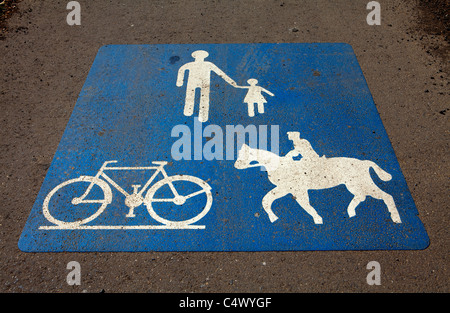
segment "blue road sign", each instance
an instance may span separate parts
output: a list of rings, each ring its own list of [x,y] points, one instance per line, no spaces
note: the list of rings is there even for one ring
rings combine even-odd
[[[85,83],[19,241],[19,248],[24,251],[228,251],[425,249],[429,241],[387,135],[351,45],[325,44],[227,44],[169,45],[108,45],[100,49]]]

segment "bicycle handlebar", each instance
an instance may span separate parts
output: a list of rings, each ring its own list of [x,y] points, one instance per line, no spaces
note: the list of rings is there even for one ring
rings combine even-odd
[[[104,167],[108,164],[115,163],[119,162],[116,160],[110,160],[112,161],[108,161],[104,162],[102,167]]]
[[[107,167],[107,165],[112,163],[116,163],[119,161],[115,160],[110,160],[112,161],[108,161],[104,162],[99,172],[99,173],[103,173],[103,171],[108,169],[115,170],[137,170],[142,169],[140,170],[154,169],[158,169],[154,167]],[[153,161],[151,162],[155,165],[158,165],[158,168],[161,168],[168,164],[170,162],[164,161]]]

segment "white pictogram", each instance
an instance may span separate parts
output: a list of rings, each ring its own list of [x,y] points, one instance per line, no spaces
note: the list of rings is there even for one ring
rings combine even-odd
[[[43,204],[43,213],[47,220],[56,225],[50,226],[41,226],[40,229],[205,229],[204,225],[193,225],[207,214],[212,205],[212,198],[211,187],[204,181],[196,177],[185,175],[168,176],[163,167],[169,162],[161,161],[153,161],[156,166],[144,167],[109,167],[107,165],[118,161],[106,161],[95,176],[83,176],[63,182],[54,188],[46,197]],[[129,208],[127,218],[135,218],[134,209],[142,204],[146,205],[148,212],[153,219],[161,223],[163,225],[84,225],[96,219],[112,201],[113,194],[108,183],[125,196],[124,204]],[[58,197],[70,188],[66,188],[76,184],[88,185],[79,195],[70,194],[72,209],[81,211],[83,206],[95,204],[99,207],[89,211],[89,216],[68,222],[55,218],[51,212],[50,208],[58,210]],[[153,207],[155,203],[168,204],[172,203],[180,210],[187,209],[189,199],[200,195],[205,193],[206,199],[200,212],[195,211],[195,215],[184,220],[172,221],[158,215]],[[140,190],[141,185],[132,185],[133,193],[128,193],[110,177],[104,171],[135,171],[137,170],[156,170]],[[180,194],[176,188],[177,183],[187,183],[192,185],[188,194]],[[157,196],[157,190],[166,185],[171,191],[171,197]],[[102,190],[103,195],[95,199],[88,197],[95,185]],[[150,186],[160,172],[165,178]]]
[[[247,81],[250,86],[238,86],[236,82],[232,79],[214,64],[205,60],[209,55],[208,51],[198,50],[191,54],[195,61],[184,64],[178,71],[176,86],[181,88],[184,84],[184,80],[185,72],[188,71],[184,112],[184,116],[192,116],[194,112],[195,96],[196,90],[200,88],[200,93],[199,114],[198,118],[200,122],[206,122],[209,116],[210,98],[211,72],[213,72],[223,79],[229,84],[236,88],[248,89],[248,92],[243,102],[248,104],[248,115],[251,117],[255,116],[254,105],[258,107],[258,113],[264,113],[264,105],[267,101],[262,94],[263,91],[271,96],[275,95],[262,87],[256,85],[258,81],[252,78]]]
[[[392,196],[380,189],[373,181],[369,171],[371,167],[382,181],[390,181],[392,176],[370,160],[361,160],[353,158],[339,157],[328,158],[324,156],[320,157],[312,148],[310,143],[305,139],[301,139],[298,132],[289,132],[288,137],[294,142],[294,149],[285,156],[281,157],[271,152],[252,148],[245,144],[241,148],[234,166],[238,169],[263,166],[267,170],[268,178],[276,187],[264,196],[262,200],[262,205],[271,222],[275,222],[278,218],[271,209],[272,202],[289,194],[293,195],[298,204],[313,218],[315,224],[323,224],[322,218],[312,206],[309,201],[308,190],[313,190],[331,188],[343,183],[354,196],[347,209],[349,217],[356,216],[355,208],[369,196],[384,201],[390,213],[392,221],[396,223],[402,223]],[[299,161],[292,158],[300,154],[303,156]]]
[[[199,121],[204,122],[208,120],[209,110],[209,101],[211,72],[215,73],[226,81],[226,82],[235,87],[237,86],[236,82],[226,75],[224,72],[211,62],[203,61],[209,55],[207,51],[199,50],[192,53],[192,57],[196,60],[184,65],[179,69],[177,79],[176,86],[181,87],[184,83],[184,79],[185,71],[189,71],[188,76],[184,112],[184,116],[191,116],[194,111],[194,105],[196,89],[200,88]]]
[[[262,94],[264,92],[268,94],[273,97],[275,95],[261,86],[257,86],[258,80],[254,79],[250,79],[246,82],[248,82],[250,86],[237,86],[237,88],[248,88],[248,93],[244,99],[244,103],[247,103],[248,107],[248,113],[249,117],[255,116],[254,104],[256,105],[259,113],[261,114],[264,113],[264,105],[267,101]]]

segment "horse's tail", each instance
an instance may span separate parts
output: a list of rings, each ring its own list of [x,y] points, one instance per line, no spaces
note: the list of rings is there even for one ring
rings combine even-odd
[[[373,168],[375,172],[380,179],[384,181],[389,181],[392,179],[392,175],[388,173],[382,169],[375,163],[371,161],[367,161],[369,162],[369,167]]]

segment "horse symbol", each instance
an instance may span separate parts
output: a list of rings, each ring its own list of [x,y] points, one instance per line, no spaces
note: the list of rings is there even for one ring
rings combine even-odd
[[[236,169],[264,166],[267,172],[269,181],[276,186],[263,197],[262,206],[273,224],[278,218],[271,209],[272,202],[289,194],[293,195],[298,204],[313,218],[315,224],[323,224],[322,218],[312,206],[309,201],[308,190],[324,189],[334,187],[343,184],[354,196],[347,209],[350,218],[356,215],[355,208],[369,196],[383,200],[387,207],[393,222],[402,223],[393,198],[390,194],[383,191],[374,183],[370,175],[369,169],[372,168],[381,180],[386,181],[391,180],[392,176],[370,160],[361,160],[353,158],[339,157],[325,158],[327,157],[303,158],[298,161],[289,156],[281,157],[272,152],[249,147],[244,143],[238,153],[238,158],[234,165]]]

